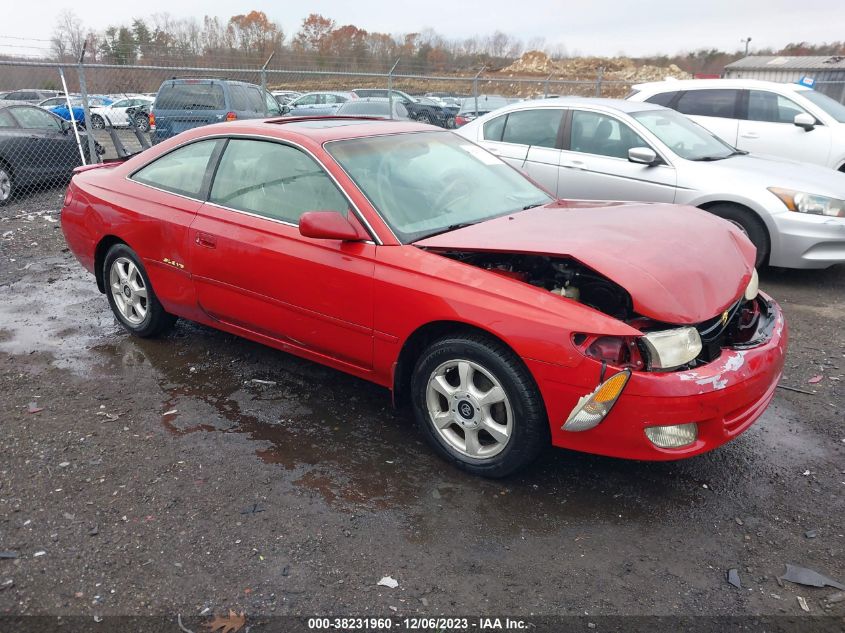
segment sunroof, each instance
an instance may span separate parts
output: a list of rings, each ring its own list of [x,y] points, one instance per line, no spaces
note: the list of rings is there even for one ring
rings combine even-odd
[[[366,124],[369,123],[381,123],[385,121],[381,119],[355,118],[316,118],[310,119],[293,120],[277,119],[269,122],[277,124],[285,124],[295,126],[311,128],[327,128]]]

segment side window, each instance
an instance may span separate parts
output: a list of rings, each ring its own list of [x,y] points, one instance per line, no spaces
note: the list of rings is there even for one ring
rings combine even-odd
[[[135,181],[178,194],[194,198],[199,198],[202,191],[210,157],[219,141],[215,140],[207,140],[190,144],[177,149],[165,155],[137,171],[130,177]]]
[[[771,92],[760,90],[751,90],[749,94],[748,109],[748,119],[754,121],[782,123],[793,124],[795,115],[807,112],[789,99],[780,95]]]
[[[231,84],[229,87],[232,103],[232,109],[236,111],[241,111],[241,112],[249,110],[247,99],[244,89],[238,85]]]
[[[637,147],[651,147],[642,138],[627,125],[612,117],[596,113],[576,110],[573,114],[570,146],[572,151],[618,158],[627,159],[629,149]]]
[[[247,97],[249,111],[259,113],[263,113],[264,109],[264,103],[262,99],[260,90],[252,87],[246,87],[245,89]]]
[[[61,125],[55,116],[42,109],[34,107],[22,107],[18,108],[14,108],[12,113],[19,123],[21,127],[29,129],[56,130],[61,130]]]
[[[676,109],[683,114],[724,118],[736,118],[736,105],[739,91],[732,89],[706,89],[686,91],[682,94],[677,103]]]
[[[669,105],[678,93],[677,91],[669,91],[671,92],[660,93],[647,98],[645,102],[651,103],[662,106],[669,107]]]
[[[298,224],[301,215],[307,211],[322,210],[336,210],[346,215],[349,204],[322,168],[310,157],[296,148],[274,142],[237,139],[229,141],[217,171],[211,191],[210,201],[223,206],[252,213],[276,220]]]
[[[0,109],[0,128],[12,128],[18,126],[13,118],[9,113],[7,109]]]
[[[560,109],[536,109],[512,112],[507,117],[501,141],[506,142],[544,147],[555,148],[564,110]]]
[[[131,104],[131,100],[127,99],[124,99],[112,104],[112,107],[116,108],[120,108],[129,107]]]
[[[483,137],[485,140],[496,141],[501,141],[505,126],[505,122],[507,118],[507,114],[493,119],[484,124],[483,129]]]
[[[307,95],[295,101],[295,106],[308,105],[312,105],[317,103],[317,95],[311,94],[313,95]]]

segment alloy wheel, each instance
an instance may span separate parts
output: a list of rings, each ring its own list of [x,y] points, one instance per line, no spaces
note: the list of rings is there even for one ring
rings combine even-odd
[[[142,276],[138,268],[133,261],[126,257],[118,257],[112,264],[109,275],[110,288],[115,305],[125,320],[132,325],[140,325],[146,317],[148,308],[148,293]]]
[[[499,380],[489,371],[474,361],[462,359],[454,359],[441,364],[429,376],[426,392],[426,402],[429,420],[436,432],[445,443],[460,454],[476,459],[488,459],[500,453],[507,445],[513,433],[513,411],[507,395]]]

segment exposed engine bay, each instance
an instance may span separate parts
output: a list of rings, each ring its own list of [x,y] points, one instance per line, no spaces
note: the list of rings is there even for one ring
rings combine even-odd
[[[573,260],[537,255],[525,255],[502,253],[457,252],[443,252],[439,254],[545,289],[555,294],[573,299],[620,320],[627,321],[635,317],[630,296],[625,289],[603,276]]]
[[[566,258],[527,254],[454,251],[439,251],[440,255],[513,279],[547,290],[551,293],[577,301],[619,320],[642,332],[643,340],[636,337],[614,337],[577,334],[573,337],[573,343],[589,356],[618,367],[649,371],[674,371],[691,369],[716,360],[725,348],[742,350],[758,345],[769,338],[774,323],[769,304],[759,296],[752,299],[740,298],[722,314],[700,323],[682,326],[662,322],[637,314],[634,310],[631,296],[623,287],[577,261]],[[661,366],[656,360],[655,349],[650,349],[644,341],[651,334],[680,329],[692,330],[693,337],[697,339],[698,349],[681,363]]]

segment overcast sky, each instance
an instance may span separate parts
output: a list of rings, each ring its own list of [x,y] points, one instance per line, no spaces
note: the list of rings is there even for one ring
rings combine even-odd
[[[450,39],[489,34],[498,29],[521,38],[525,42],[540,36],[550,45],[564,45],[570,53],[612,56],[621,53],[636,56],[712,47],[728,50],[741,49],[740,39],[751,36],[751,48],[778,47],[794,41],[824,42],[845,39],[845,2],[834,0],[716,0],[691,2],[680,0],[433,0],[410,2],[406,0],[311,0],[307,2],[284,2],[265,0],[205,0],[194,5],[167,0],[72,2],[65,0],[8,0],[0,25],[0,51],[11,54],[13,45],[48,46],[47,42],[25,41],[12,38],[49,39],[58,12],[71,7],[86,24],[98,31],[110,24],[128,23],[131,11],[142,17],[165,11],[176,17],[214,15],[224,18],[255,9],[263,11],[289,34],[295,32],[308,12],[320,13],[335,20],[339,25],[350,23],[367,30],[394,33],[415,32],[429,26]],[[37,55],[37,47],[17,51]]]

